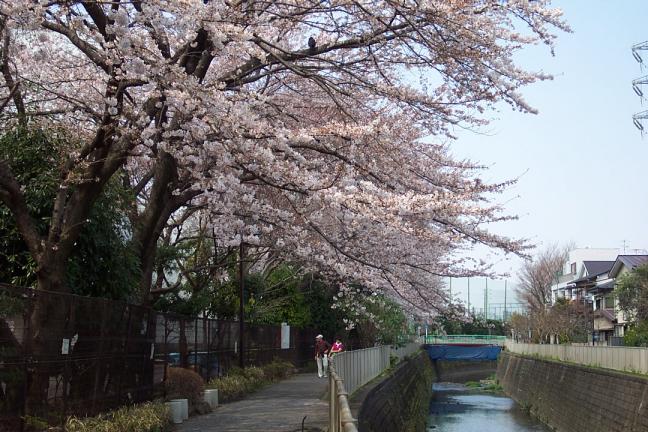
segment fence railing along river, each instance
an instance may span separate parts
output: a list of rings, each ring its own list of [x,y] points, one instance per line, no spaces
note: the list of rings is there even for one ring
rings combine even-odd
[[[648,348],[605,346],[592,346],[557,344],[535,344],[517,343],[511,340],[506,340],[505,346],[508,351],[519,354],[531,355],[589,366],[594,366],[623,371],[648,374]]]
[[[337,354],[331,359],[329,375],[329,432],[357,432],[356,420],[352,416],[348,399],[349,395],[378,376],[390,366],[392,357],[396,357],[399,362],[405,357],[414,353],[420,349],[421,343],[410,343],[402,347],[381,346],[358,350],[344,352]]]
[[[425,344],[457,344],[480,345],[494,345],[503,346],[507,336],[483,335],[465,335],[461,334],[459,335],[428,335],[425,339]]]

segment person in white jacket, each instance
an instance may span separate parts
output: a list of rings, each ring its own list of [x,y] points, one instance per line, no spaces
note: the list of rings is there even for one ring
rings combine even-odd
[[[328,342],[324,340],[323,335],[320,334],[316,336],[315,351],[315,359],[317,363],[318,369],[318,378],[327,377],[328,369],[328,357],[330,350],[331,346]]]

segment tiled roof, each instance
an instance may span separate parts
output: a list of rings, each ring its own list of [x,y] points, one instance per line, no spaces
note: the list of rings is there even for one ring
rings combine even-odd
[[[613,266],[609,273],[610,277],[616,277],[623,266],[624,266],[631,270],[643,264],[648,263],[648,255],[619,255]]]
[[[626,267],[633,269],[647,262],[648,262],[648,255],[619,255],[616,259],[622,261]]]
[[[583,261],[583,264],[585,267],[589,276],[602,274],[608,272],[614,265],[615,261]]]
[[[604,274],[610,271],[616,261],[583,261],[583,265],[584,265],[587,271],[587,275],[569,282],[571,284],[578,284],[584,282],[591,282],[595,280],[597,276]]]

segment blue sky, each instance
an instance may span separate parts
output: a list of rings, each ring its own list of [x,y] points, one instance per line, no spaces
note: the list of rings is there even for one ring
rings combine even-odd
[[[528,238],[541,248],[547,244],[573,242],[579,247],[623,247],[624,239],[627,249],[648,249],[648,230],[645,225],[648,214],[648,196],[645,185],[648,180],[648,134],[644,139],[632,123],[632,114],[648,109],[648,101],[641,101],[631,88],[631,80],[648,74],[648,66],[642,70],[631,54],[631,45],[648,40],[648,1],[562,0],[553,3],[562,9],[573,33],[560,33],[553,58],[545,46],[532,47],[518,56],[519,63],[531,70],[540,70],[553,74],[556,79],[531,85],[523,91],[526,101],[539,110],[539,115],[520,114],[505,107],[492,114],[494,120],[485,131],[487,135],[459,131],[459,139],[451,144],[451,150],[456,156],[481,162],[491,167],[483,177],[488,180],[499,181],[520,176],[519,183],[496,200],[505,203],[511,214],[517,214],[521,219],[494,226],[493,231],[509,236]],[[521,261],[497,261],[496,270],[511,273],[508,284],[510,294]],[[503,302],[504,281],[489,281],[490,297],[495,302]],[[471,298],[483,305],[483,279],[471,282]],[[452,289],[461,299],[466,299],[466,281],[455,280]],[[644,55],[646,67],[648,63],[648,50]]]

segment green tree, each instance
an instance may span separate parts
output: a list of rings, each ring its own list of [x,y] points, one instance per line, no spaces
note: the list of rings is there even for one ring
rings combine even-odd
[[[75,294],[122,299],[128,299],[138,279],[137,261],[130,244],[131,233],[126,211],[131,201],[130,195],[122,185],[121,179],[117,176],[109,182],[84,224],[76,242],[66,270],[66,282]],[[61,155],[69,150],[71,138],[55,130],[46,131],[38,128],[19,127],[0,137],[0,157],[9,163],[12,171],[24,188],[25,201],[32,217],[36,221],[39,234],[44,235],[48,231],[56,193]],[[35,286],[37,281],[35,264],[20,234],[14,218],[7,207],[0,204],[0,281],[23,286]]]
[[[633,325],[625,332],[624,337],[624,345],[628,346],[643,347],[648,346],[648,321],[643,321]]]
[[[617,281],[617,285],[615,292],[619,302],[620,309],[625,312],[632,322],[637,323],[648,320],[648,263],[636,268],[630,272],[623,275]]]
[[[284,322],[297,327],[306,327],[312,322],[310,310],[305,293],[307,287],[304,282],[308,279],[303,276],[295,266],[287,264],[282,264],[275,268],[266,276],[261,273],[253,274],[246,283],[249,287],[249,298],[248,302],[250,317],[253,322],[273,324]]]
[[[618,278],[615,293],[619,303],[619,307],[626,315],[630,324],[628,331],[624,334],[624,344],[630,346],[644,346],[648,345],[648,263],[638,267]]]
[[[167,287],[161,289],[162,294],[154,304],[158,310],[190,315],[203,314],[207,316],[222,319],[233,319],[238,317],[240,292],[239,283],[239,248],[217,250],[215,244],[202,220],[198,219],[193,230],[186,230],[185,237],[180,237],[171,243],[166,235],[156,254],[157,279],[166,278],[165,273],[174,274],[175,282],[165,280]],[[249,323],[268,324],[278,324],[284,322],[300,327],[307,326],[311,320],[302,285],[304,277],[298,266],[287,263],[281,263],[264,270],[255,268],[255,250],[244,258],[245,273],[244,290],[245,318]]]
[[[409,334],[408,318],[399,304],[383,295],[374,293],[357,284],[350,290],[339,296],[334,297],[335,302],[333,308],[339,311],[342,322],[346,328],[350,330],[349,337],[355,345],[362,347],[372,346],[376,344],[398,344],[404,341]]]
[[[471,314],[467,319],[458,319],[454,316],[449,316],[443,315],[436,318],[437,326],[443,330],[448,335],[456,334],[477,335],[506,335],[506,325],[503,320],[485,319],[483,316]]]

